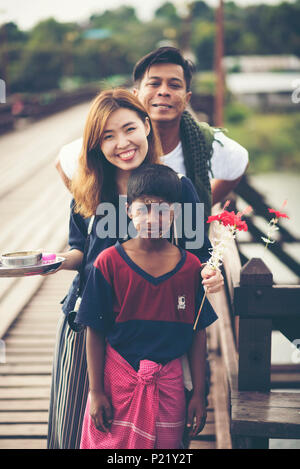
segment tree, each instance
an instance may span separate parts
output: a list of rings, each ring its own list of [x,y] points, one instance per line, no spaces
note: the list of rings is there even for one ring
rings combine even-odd
[[[73,23],[63,23],[57,22],[53,17],[48,19],[40,22],[35,26],[32,29],[29,34],[29,42],[31,47],[38,47],[41,45],[49,44],[53,44],[58,45],[63,43],[66,35],[74,30],[78,30],[78,26]]]
[[[136,24],[140,23],[140,22],[136,15],[135,9],[131,7],[126,6],[122,6],[118,8],[113,10],[106,10],[103,14],[92,15],[90,18],[90,26],[93,28],[106,28],[117,32],[124,31],[129,25]]]

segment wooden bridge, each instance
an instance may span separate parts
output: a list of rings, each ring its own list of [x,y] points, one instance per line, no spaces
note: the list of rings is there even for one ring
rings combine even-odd
[[[273,329],[280,330],[292,341],[300,339],[299,315],[300,285],[277,286],[272,283],[272,274],[259,258],[248,262],[240,256],[237,245],[233,244],[229,257],[225,258],[224,271],[226,283],[222,292],[210,298],[220,318],[209,330],[209,354],[211,369],[211,388],[209,399],[207,424],[204,429],[190,444],[190,449],[266,448],[270,439],[300,439],[300,364],[275,366],[271,362],[271,334]],[[0,278],[0,410],[0,449],[46,448],[48,410],[53,352],[57,320],[60,314],[60,301],[68,289],[75,273],[63,271],[48,277]],[[56,252],[64,250],[67,242],[69,205],[70,197],[54,169],[54,163],[59,147],[81,134],[88,104],[83,104],[1,137],[0,183],[0,210],[2,222],[0,245],[1,251],[38,248]]]

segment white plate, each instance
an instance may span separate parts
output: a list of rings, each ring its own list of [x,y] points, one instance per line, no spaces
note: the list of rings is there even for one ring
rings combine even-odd
[[[35,265],[18,267],[13,267],[3,266],[0,262],[0,277],[21,277],[37,275],[48,273],[53,270],[56,270],[66,259],[62,257],[56,257],[56,259],[52,261],[43,261],[40,263]]]

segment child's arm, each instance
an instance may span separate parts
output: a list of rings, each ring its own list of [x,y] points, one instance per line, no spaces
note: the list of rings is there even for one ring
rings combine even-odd
[[[189,354],[189,358],[193,387],[193,394],[188,406],[188,411],[187,426],[190,427],[190,436],[193,437],[202,430],[205,424],[206,420],[205,386],[206,347],[206,329],[201,329],[196,332],[193,341]]]
[[[90,414],[94,424],[97,429],[104,432],[108,432],[112,421],[112,407],[104,391],[104,374],[105,352],[105,345],[104,336],[100,333],[89,327],[87,327],[87,336],[86,340],[87,360],[89,381],[90,393]]]

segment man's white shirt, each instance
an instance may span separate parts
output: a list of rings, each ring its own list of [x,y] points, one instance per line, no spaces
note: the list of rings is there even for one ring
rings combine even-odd
[[[245,172],[248,162],[248,151],[238,143],[228,137],[222,132],[216,129],[215,132],[215,139],[212,144],[213,150],[211,160],[211,165],[212,173],[209,174],[210,178],[225,180],[234,180],[240,177]],[[78,159],[81,151],[83,139],[79,138],[63,146],[60,151],[58,157],[61,167],[63,171],[69,179],[72,179],[78,164]],[[186,171],[184,163],[184,159],[181,142],[179,142],[175,149],[169,153],[161,157],[162,162],[178,173],[185,175]]]

